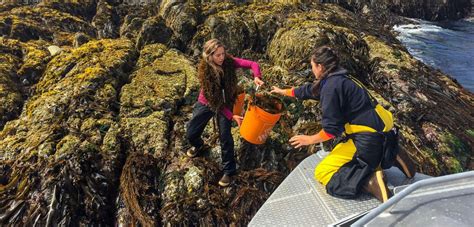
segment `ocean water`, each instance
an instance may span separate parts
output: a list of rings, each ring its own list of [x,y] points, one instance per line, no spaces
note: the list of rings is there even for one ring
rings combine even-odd
[[[399,33],[397,37],[407,48],[412,55],[416,58],[427,64],[439,69],[458,81],[466,89],[474,93],[474,17],[457,21],[441,22],[437,23],[413,19],[413,23],[395,26],[393,29]]]

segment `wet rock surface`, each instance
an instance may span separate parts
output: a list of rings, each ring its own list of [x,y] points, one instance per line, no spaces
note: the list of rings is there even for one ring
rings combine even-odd
[[[36,5],[0,4],[0,97],[0,225],[141,225],[145,226],[176,225],[246,225],[264,202],[284,178],[302,159],[319,150],[318,145],[294,150],[287,142],[292,135],[317,133],[321,128],[318,101],[299,101],[286,97],[277,97],[283,101],[285,111],[264,145],[254,146],[241,139],[237,126],[232,129],[235,145],[235,154],[239,170],[229,187],[223,188],[216,184],[222,175],[218,133],[211,119],[202,137],[213,148],[192,159],[185,154],[190,147],[185,138],[186,124],[190,119],[199,88],[196,65],[203,44],[207,39],[216,37],[223,40],[232,54],[249,58],[260,63],[266,85],[260,88],[259,93],[269,92],[271,84],[283,87],[294,86],[313,81],[308,60],[313,47],[329,44],[340,53],[344,67],[354,76],[362,81],[381,104],[394,113],[396,124],[401,128],[402,146],[416,163],[420,172],[434,176],[473,169],[474,126],[474,97],[448,76],[415,60],[395,38],[391,31],[368,15],[370,8],[364,12],[332,4],[298,4],[280,3],[258,4],[225,2],[216,4],[203,1],[86,1],[82,4],[61,4],[44,1]],[[250,97],[254,88],[248,71],[238,70],[242,88]],[[47,48],[53,46],[58,50],[53,56]],[[393,15],[386,15],[392,21],[401,19]],[[404,8],[412,6],[401,1]]]

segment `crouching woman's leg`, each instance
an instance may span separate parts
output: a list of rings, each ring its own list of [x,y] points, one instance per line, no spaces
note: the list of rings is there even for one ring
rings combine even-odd
[[[350,139],[345,142],[342,142],[335,146],[328,156],[322,160],[315,170],[315,178],[326,187],[328,194],[341,198],[353,198],[357,196],[366,178],[371,172],[371,168],[360,160],[356,158],[356,147],[352,139]]]

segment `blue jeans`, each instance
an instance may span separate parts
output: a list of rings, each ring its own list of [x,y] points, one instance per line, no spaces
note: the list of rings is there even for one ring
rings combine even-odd
[[[222,113],[217,113],[217,119],[219,130],[219,135],[221,150],[223,169],[224,173],[230,175],[235,174],[236,170],[236,164],[234,156],[234,143],[233,138],[231,132],[231,126],[232,120],[228,120]],[[209,107],[199,102],[197,102],[194,106],[192,119],[188,122],[186,135],[188,140],[191,145],[199,149],[204,143],[201,136],[206,126],[209,121],[216,113],[212,111]]]

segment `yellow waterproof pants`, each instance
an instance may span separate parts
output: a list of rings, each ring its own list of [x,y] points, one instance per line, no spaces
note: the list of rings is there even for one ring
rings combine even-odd
[[[315,179],[325,186],[326,186],[331,179],[334,174],[344,165],[352,160],[357,150],[355,145],[352,139],[348,139],[346,142],[342,142],[336,145],[326,158],[324,158],[315,169],[315,174],[314,172]],[[384,123],[384,127],[383,131],[386,132],[393,128],[393,117],[391,113],[378,104],[375,108],[377,113]],[[376,132],[376,130],[370,127],[361,125],[357,125],[345,124],[345,133],[348,135],[355,133],[364,132]]]

